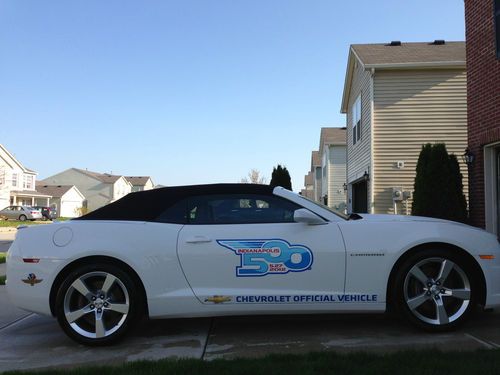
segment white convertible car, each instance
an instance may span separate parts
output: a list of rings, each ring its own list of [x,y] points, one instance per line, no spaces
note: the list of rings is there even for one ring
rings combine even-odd
[[[382,312],[389,308],[423,329],[438,331],[454,328],[465,320],[477,305],[492,308],[500,305],[500,246],[496,237],[482,230],[458,223],[428,218],[390,215],[342,215],[282,188],[247,184],[219,184],[165,188],[130,194],[116,202],[72,221],[20,229],[7,255],[7,290],[14,304],[23,309],[56,317],[64,332],[78,342],[91,345],[108,344],[124,336],[133,323],[143,314],[153,318],[190,317],[257,314]]]

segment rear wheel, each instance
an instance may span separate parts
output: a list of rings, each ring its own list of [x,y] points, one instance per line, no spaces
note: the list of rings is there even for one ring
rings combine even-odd
[[[66,334],[74,340],[80,343],[93,346],[110,344],[124,337],[139,313],[140,300],[137,288],[129,276],[118,267],[111,264],[104,264],[96,266],[82,266],[67,276],[60,287],[56,299],[56,311],[58,322]]]
[[[23,214],[19,216],[19,221],[25,221],[27,220],[27,216]]]
[[[394,301],[398,309],[405,318],[413,324],[421,328],[431,331],[444,331],[452,329],[464,322],[471,313],[477,304],[478,284],[477,278],[472,268],[460,255],[448,250],[425,250],[411,256],[403,263],[398,272],[395,281],[396,292]]]

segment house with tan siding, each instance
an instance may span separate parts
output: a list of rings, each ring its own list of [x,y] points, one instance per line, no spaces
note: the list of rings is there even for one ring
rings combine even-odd
[[[90,211],[94,210],[119,199],[126,195],[132,191],[132,184],[124,177],[126,176],[94,172],[76,168],[71,168],[52,176],[48,177],[40,182],[44,185],[74,185],[85,198],[84,206]]]
[[[309,171],[307,175],[305,175],[304,180],[304,189],[301,190],[301,195],[314,200],[314,182],[313,175],[312,171]]]
[[[416,165],[422,145],[426,143],[445,143],[448,151],[458,156],[463,154],[467,144],[467,112],[465,42],[448,42],[439,40],[428,43],[409,43],[393,42],[386,44],[357,44],[350,47],[341,108],[341,112],[346,114],[347,140],[347,196],[348,212],[388,213],[411,214],[411,194],[413,190]],[[459,156],[464,186],[467,194],[467,168]],[[394,191],[404,192],[405,201],[395,197]]]

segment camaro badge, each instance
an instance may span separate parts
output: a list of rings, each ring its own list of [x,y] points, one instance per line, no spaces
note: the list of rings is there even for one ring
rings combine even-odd
[[[240,265],[236,267],[236,276],[241,277],[264,276],[270,274],[285,274],[291,272],[302,272],[311,269],[313,261],[313,254],[311,250],[305,246],[296,244],[292,245],[286,241],[281,239],[270,239],[268,240],[217,240],[218,244],[232,251],[240,257]]]
[[[44,280],[42,279],[37,279],[36,275],[34,273],[30,273],[27,278],[28,279],[22,279],[23,282],[32,286],[34,286],[34,285],[42,282]]]
[[[210,297],[205,299],[205,302],[212,302],[215,304],[220,304],[225,302],[229,302],[232,300],[231,297],[225,296],[220,296],[216,295],[212,297]]]

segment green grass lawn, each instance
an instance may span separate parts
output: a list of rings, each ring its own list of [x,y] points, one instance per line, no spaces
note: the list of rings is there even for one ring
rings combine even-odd
[[[12,227],[16,228],[20,225],[30,225],[49,224],[53,222],[51,221],[32,221],[28,220],[24,221],[12,220],[0,220],[0,227]],[[57,218],[57,219],[53,221],[66,221],[71,219],[69,218]]]
[[[162,374],[201,374],[205,375],[246,374],[250,375],[265,374],[307,375],[312,374],[360,374],[364,375],[395,374],[401,375],[412,374],[419,375],[434,374],[438,375],[447,374],[459,375],[464,374],[500,374],[500,350],[468,352],[441,352],[434,350],[425,351],[406,351],[383,355],[362,353],[340,354],[332,352],[313,353],[302,355],[272,355],[262,358],[206,361],[198,360],[168,360],[135,362],[109,367],[88,367],[60,370],[55,370],[16,372],[8,372],[4,374],[32,374],[45,375],[54,374],[91,375],[98,374],[103,375]]]
[[[46,222],[38,221],[33,221],[35,222],[28,220],[24,221],[12,220],[0,220],[0,227],[17,227],[20,225],[35,225],[43,223],[45,223]]]
[[[6,259],[6,253],[0,252],[0,264],[5,263]]]

